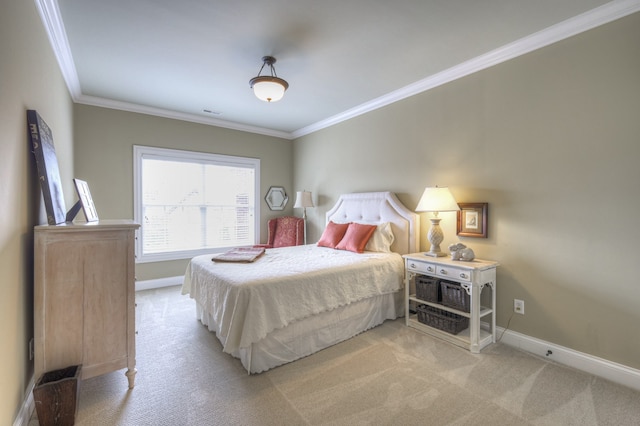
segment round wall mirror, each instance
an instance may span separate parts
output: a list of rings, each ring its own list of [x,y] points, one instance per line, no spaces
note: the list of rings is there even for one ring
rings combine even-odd
[[[288,197],[283,187],[275,186],[269,187],[269,189],[265,197],[265,200],[271,211],[279,211],[284,209],[288,201]]]

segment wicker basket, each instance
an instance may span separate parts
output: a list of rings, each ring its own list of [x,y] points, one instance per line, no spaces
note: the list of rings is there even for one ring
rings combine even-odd
[[[470,296],[462,286],[458,283],[441,280],[440,283],[442,300],[441,301],[442,305],[465,312],[470,312]]]
[[[455,314],[436,308],[426,305],[419,305],[416,309],[419,322],[454,335],[469,327],[469,319],[460,315]]]
[[[416,297],[424,301],[438,303],[441,299],[441,295],[439,283],[437,279],[429,276],[417,275],[415,279],[416,293]]]

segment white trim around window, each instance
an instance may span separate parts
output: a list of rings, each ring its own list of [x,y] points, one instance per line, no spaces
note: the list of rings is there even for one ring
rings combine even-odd
[[[202,254],[221,252],[233,247],[255,244],[260,240],[260,159],[134,145],[133,149],[134,171],[134,220],[142,226],[137,232],[135,251],[137,263],[154,262],[189,258]],[[153,179],[150,183],[143,179]]]

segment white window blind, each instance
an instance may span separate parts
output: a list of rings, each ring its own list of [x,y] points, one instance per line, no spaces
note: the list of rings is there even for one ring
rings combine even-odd
[[[141,224],[136,246],[136,257],[139,262],[146,262],[188,258],[200,254],[222,251],[231,247],[251,245],[257,243],[259,208],[258,193],[260,172],[258,159],[137,146],[134,146],[135,220]]]

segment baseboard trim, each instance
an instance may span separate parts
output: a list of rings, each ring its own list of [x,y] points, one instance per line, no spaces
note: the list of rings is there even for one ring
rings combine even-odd
[[[35,409],[35,404],[33,396],[33,389],[35,385],[35,381],[34,377],[32,377],[27,387],[27,391],[23,402],[19,412],[12,426],[28,426],[32,415]]]
[[[640,391],[640,370],[636,369],[604,359],[577,351],[513,331],[504,329],[500,327],[496,327],[497,334],[501,343],[518,348],[524,351],[541,357],[597,376],[636,390]]]
[[[179,276],[170,277],[155,279],[140,281],[136,281],[135,286],[135,291],[147,290],[165,287],[181,285],[183,284],[184,276]]]

